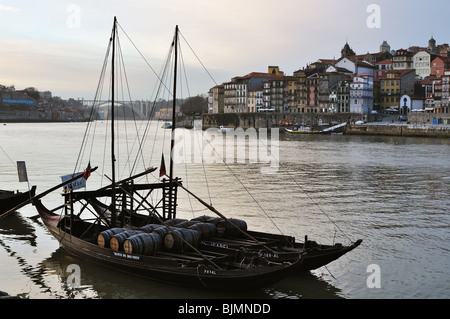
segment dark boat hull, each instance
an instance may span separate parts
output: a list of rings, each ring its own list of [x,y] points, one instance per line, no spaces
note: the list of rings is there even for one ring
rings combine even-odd
[[[261,255],[271,261],[278,262],[293,261],[299,253],[306,252],[304,260],[297,268],[297,271],[310,271],[324,266],[338,259],[359,246],[363,240],[359,240],[349,245],[336,244],[334,245],[321,245],[311,241],[306,241],[306,247],[304,243],[296,242],[293,237],[250,231],[246,232],[261,243],[259,245],[251,240],[228,238],[219,238],[217,237],[207,241],[202,241],[202,245],[211,247],[240,249],[242,247],[249,249],[258,250]],[[273,252],[264,248],[264,246],[273,248]]]
[[[237,290],[261,288],[284,278],[293,272],[304,259],[303,255],[299,254],[297,260],[291,263],[259,265],[246,265],[247,269],[234,267],[217,269],[205,263],[206,262],[190,265],[189,258],[182,254],[158,253],[153,256],[136,255],[101,247],[94,243],[69,234],[58,227],[61,217],[47,210],[39,201],[35,201],[35,205],[45,225],[55,238],[60,242],[61,246],[71,254],[117,271],[161,282],[192,287],[225,290]]]
[[[33,186],[30,191],[24,192],[18,192],[16,193],[8,191],[0,191],[0,217],[4,217],[15,212],[14,208],[29,200],[35,196],[36,186]]]

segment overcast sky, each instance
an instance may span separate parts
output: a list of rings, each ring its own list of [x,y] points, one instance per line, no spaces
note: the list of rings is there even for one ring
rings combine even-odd
[[[268,65],[276,65],[288,75],[320,58],[338,58],[346,40],[356,53],[378,52],[380,44],[385,40],[391,45],[391,49],[407,48],[414,45],[426,46],[432,34],[438,44],[450,42],[450,20],[448,16],[450,2],[446,0],[413,1],[409,0],[277,0],[161,0],[157,1],[149,0],[0,0],[0,85],[15,85],[17,90],[32,86],[41,91],[50,90],[55,96],[93,99],[106,50],[114,16],[155,70],[160,70],[169,48],[173,36],[175,25],[179,25],[181,32],[211,75],[218,84],[229,81],[232,77],[245,75],[251,72],[267,72]],[[184,62],[189,66],[193,62],[189,95],[207,93],[215,84],[196,60],[187,58]],[[137,90],[132,92],[132,99],[151,99],[152,84],[141,77]],[[128,73],[143,71],[132,66]]]

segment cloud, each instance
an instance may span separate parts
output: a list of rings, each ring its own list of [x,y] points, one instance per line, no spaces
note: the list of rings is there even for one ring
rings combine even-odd
[[[10,11],[15,12],[19,11],[22,9],[10,6],[5,6],[0,4],[0,11],[7,11],[12,12]]]

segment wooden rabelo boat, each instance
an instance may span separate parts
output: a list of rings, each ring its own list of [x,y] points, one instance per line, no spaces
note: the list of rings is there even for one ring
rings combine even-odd
[[[6,190],[0,190],[0,218],[3,218],[15,212],[19,208],[20,208],[22,203],[27,202],[29,203],[29,200],[35,196],[36,186],[32,186],[30,190],[25,192],[15,191],[17,192]]]
[[[284,278],[298,268],[304,259],[304,252],[299,252],[292,255],[290,259],[282,262],[271,261],[254,250],[244,250],[237,248],[216,247],[199,244],[209,233],[208,225],[204,222],[196,229],[181,227],[176,217],[177,197],[178,188],[183,185],[180,179],[173,177],[173,163],[171,155],[169,176],[161,173],[160,177],[167,176],[156,183],[138,183],[139,179],[153,172],[155,168],[148,169],[121,180],[116,179],[115,118],[115,56],[122,57],[116,51],[119,46],[117,41],[118,24],[115,17],[108,50],[111,54],[111,157],[111,175],[107,177],[110,184],[93,191],[75,191],[70,183],[80,178],[87,179],[97,168],[90,168],[90,162],[84,173],[75,176],[67,182],[67,190],[63,193],[64,204],[54,209],[48,209],[38,198],[33,202],[46,227],[58,240],[63,248],[72,254],[118,271],[172,284],[202,287],[224,290],[232,289],[237,290],[262,287]],[[174,79],[177,78],[178,32],[177,26],[171,48],[174,53]],[[173,84],[173,106],[172,135],[175,128],[176,88],[176,80]],[[162,195],[157,204],[151,204],[148,200],[159,191]],[[171,150],[173,150],[174,140],[172,136]],[[61,215],[55,212],[61,210]]]

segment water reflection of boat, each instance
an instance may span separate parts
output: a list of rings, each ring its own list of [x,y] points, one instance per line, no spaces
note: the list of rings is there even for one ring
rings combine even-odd
[[[24,219],[21,214],[11,214],[2,220],[0,224],[0,234],[10,236],[17,242],[27,242],[30,246],[36,247],[37,245],[36,241],[37,237],[35,233],[35,229],[28,223],[28,220]]]
[[[262,290],[250,291],[243,290],[234,292],[220,291],[208,291],[186,287],[178,287],[174,291],[173,286],[158,282],[142,280],[139,278],[131,277],[116,271],[110,270],[98,265],[89,263],[83,259],[69,254],[61,247],[52,253],[50,257],[42,261],[40,265],[59,276],[62,287],[68,297],[114,299],[140,299],[144,300],[154,299],[158,300],[165,299],[224,299],[312,299],[341,299],[341,291],[328,282],[312,273],[290,276]],[[76,290],[69,290],[66,283],[70,274],[67,270],[69,265],[77,264],[82,270],[80,285]]]
[[[32,247],[37,247],[37,236],[35,233],[35,228],[29,223],[29,219],[25,219],[19,214],[11,214],[1,220],[0,227],[0,234],[5,236],[0,237],[0,246],[3,247],[8,254],[11,260],[16,260],[17,266],[22,274],[31,282],[43,291],[50,291],[50,287],[47,284],[45,278],[45,270],[39,265],[34,265],[31,259],[29,260],[23,252],[23,247],[29,245]],[[12,298],[29,298],[29,292],[23,292]],[[6,289],[4,281],[1,283],[5,286],[2,288]],[[17,249],[18,246],[21,249]],[[6,269],[7,272],[10,269]]]

